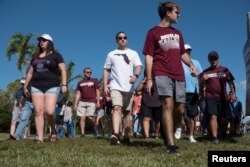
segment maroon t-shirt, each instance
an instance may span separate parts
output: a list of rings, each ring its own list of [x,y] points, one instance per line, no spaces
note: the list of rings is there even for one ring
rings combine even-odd
[[[181,81],[184,81],[185,79],[184,71],[182,66],[181,59],[181,55],[185,53],[184,42],[182,35],[180,31],[172,27],[165,27],[155,26],[155,27],[148,31],[148,33],[145,42],[143,52],[144,55],[148,55],[153,56],[153,63],[152,72],[153,76],[167,76],[170,78]]]
[[[91,102],[96,103],[96,90],[99,89],[99,84],[97,79],[93,78],[87,79],[86,78],[82,79],[82,80],[78,82],[77,86],[76,91],[80,91],[81,93],[80,101],[85,102]]]
[[[205,91],[205,95],[206,99],[220,99],[224,100],[227,98],[226,83],[226,82],[231,81],[235,80],[234,79],[233,75],[231,73],[228,68],[221,66],[214,68],[209,67],[201,73],[201,77],[202,76],[205,74],[209,75],[208,76],[208,80],[207,78],[205,85],[206,87]]]

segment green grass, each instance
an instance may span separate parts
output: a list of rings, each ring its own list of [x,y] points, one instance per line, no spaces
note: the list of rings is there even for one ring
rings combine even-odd
[[[46,142],[42,144],[36,144],[34,140],[27,140],[17,141],[7,140],[7,134],[0,134],[0,166],[7,167],[26,167],[37,166],[41,167],[66,166],[92,166],[96,167],[113,166],[137,167],[142,166],[156,167],[161,166],[165,167],[168,166],[174,166],[181,167],[185,166],[192,167],[198,167],[207,166],[207,152],[210,150],[229,150],[233,151],[238,150],[250,150],[250,133],[241,137],[236,137],[232,139],[223,141],[218,145],[214,145],[208,140],[202,140],[203,138],[198,138],[199,142],[196,144],[190,144],[187,139],[187,136],[183,135],[182,139],[177,141],[177,145],[180,146],[180,154],[179,156],[167,154],[164,149],[162,141],[153,139],[147,141],[140,139],[132,138],[131,141],[132,142],[131,146],[120,145],[116,146],[110,146],[108,138],[100,139],[96,139],[91,136],[81,139],[77,137],[73,139],[61,139],[55,143]]]

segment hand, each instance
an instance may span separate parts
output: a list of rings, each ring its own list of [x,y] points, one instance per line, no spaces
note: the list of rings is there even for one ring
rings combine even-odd
[[[194,65],[191,65],[190,68],[190,72],[193,77],[195,77],[199,75],[199,73],[197,69],[196,69]]]
[[[23,109],[23,107],[21,103],[20,103],[18,107],[21,112]]]
[[[108,87],[106,86],[104,86],[104,92],[106,96],[109,96],[110,91]]]
[[[65,94],[67,91],[67,86],[62,86],[61,88],[61,92]]]
[[[136,76],[130,76],[130,78],[129,83],[132,84],[136,82],[137,78]]]
[[[100,108],[100,102],[97,102],[96,104],[96,108]]]
[[[107,96],[106,99],[107,101],[111,101],[111,97]]]
[[[209,78],[207,74],[204,74],[202,77],[202,79],[207,80]]]
[[[153,79],[150,79],[146,80],[146,90],[149,94],[150,96],[151,94],[151,90],[153,85],[152,80]]]
[[[78,106],[76,103],[73,108],[75,112],[77,112]]]
[[[26,97],[30,97],[30,94],[27,88],[25,88],[24,91],[24,93]]]

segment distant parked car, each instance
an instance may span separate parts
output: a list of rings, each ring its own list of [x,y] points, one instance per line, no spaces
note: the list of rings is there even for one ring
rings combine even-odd
[[[241,125],[241,131],[243,134],[248,133],[250,132],[250,116],[247,116],[243,117],[243,118],[241,122],[242,127]]]

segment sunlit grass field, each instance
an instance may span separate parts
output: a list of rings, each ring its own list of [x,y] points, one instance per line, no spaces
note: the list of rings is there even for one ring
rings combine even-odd
[[[201,136],[197,136],[198,143],[194,144],[190,144],[186,135],[184,133],[182,139],[178,140],[177,144],[180,148],[180,156],[170,155],[164,150],[162,139],[153,139],[147,140],[135,138],[131,138],[131,145],[127,146],[122,144],[115,146],[111,146],[109,142],[109,138],[107,137],[100,139],[95,139],[92,135],[88,135],[83,139],[78,136],[73,139],[65,138],[61,139],[54,143],[47,141],[42,144],[38,144],[32,139],[28,139],[19,141],[7,140],[8,136],[7,134],[0,134],[0,166],[5,167],[26,167],[37,166],[42,167],[65,166],[87,166],[102,167],[109,166],[116,167],[114,166],[136,167],[140,166],[159,167],[173,166],[178,167],[198,167],[207,166],[207,154],[209,150],[229,150],[233,151],[244,150],[250,151],[250,134],[238,137],[230,138],[221,142],[219,145],[215,145],[211,144],[211,141],[206,139]]]

